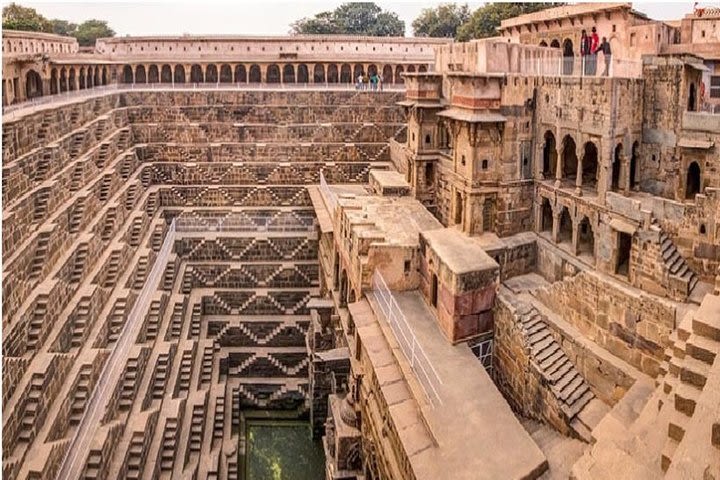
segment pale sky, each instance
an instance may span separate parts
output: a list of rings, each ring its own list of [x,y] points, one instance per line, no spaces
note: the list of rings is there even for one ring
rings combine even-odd
[[[48,0],[36,2],[19,0],[19,4],[33,8],[48,18],[59,18],[78,23],[91,18],[106,20],[118,35],[154,35],[207,34],[284,35],[288,33],[292,22],[303,17],[311,16],[322,11],[332,10],[344,1],[296,0],[270,0],[230,1],[226,0],[178,1],[157,0],[153,1],[108,1],[76,2]],[[634,8],[658,20],[679,19],[692,11],[694,2],[634,2]],[[375,2],[384,9],[394,11],[406,23],[406,35],[412,35],[411,23],[423,9],[444,2],[440,1],[395,0]],[[476,8],[485,2],[479,1],[466,1],[471,8]],[[3,7],[10,2],[2,0]]]

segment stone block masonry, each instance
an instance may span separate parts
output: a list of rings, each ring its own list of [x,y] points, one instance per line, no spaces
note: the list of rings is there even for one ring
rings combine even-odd
[[[70,446],[81,453],[80,470],[85,478],[140,477],[156,472],[169,477],[187,475],[237,477],[239,440],[238,421],[241,408],[276,409],[307,413],[310,365],[305,343],[311,317],[306,303],[319,293],[318,240],[306,185],[318,183],[321,170],[331,183],[367,183],[370,169],[389,167],[389,139],[403,140],[405,128],[397,93],[238,91],[216,92],[121,92],[38,111],[4,124],[3,138],[4,207],[4,376],[4,473],[7,478],[55,477]],[[104,424],[90,435],[90,445],[73,444],[84,411],[104,381],[103,367],[148,279],[172,220],[179,226],[158,284],[150,286],[149,308],[142,315],[139,334],[123,357],[123,372],[103,410]]]

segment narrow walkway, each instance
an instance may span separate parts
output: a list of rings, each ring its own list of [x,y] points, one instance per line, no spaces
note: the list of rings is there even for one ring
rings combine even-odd
[[[145,284],[111,353],[101,373],[96,387],[91,396],[88,407],[79,424],[57,478],[62,479],[76,479],[81,478],[90,450],[91,443],[97,427],[101,423],[107,404],[112,396],[125,368],[130,351],[142,327],[144,318],[165,267],[175,239],[175,222],[170,227]]]

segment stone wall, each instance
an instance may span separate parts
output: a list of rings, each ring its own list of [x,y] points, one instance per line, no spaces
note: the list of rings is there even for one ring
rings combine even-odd
[[[536,295],[539,300],[579,330],[582,335],[643,372],[653,377],[657,375],[664,350],[669,344],[669,336],[676,325],[676,312],[673,304],[647,293],[624,286],[618,282],[601,279],[599,275],[591,272],[583,272],[538,290]]]

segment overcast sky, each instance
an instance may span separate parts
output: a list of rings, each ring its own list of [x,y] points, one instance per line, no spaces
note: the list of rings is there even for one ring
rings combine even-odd
[[[48,0],[38,2],[19,0],[19,4],[33,8],[46,17],[63,19],[78,23],[91,18],[106,20],[118,35],[148,35],[211,34],[281,35],[288,34],[292,21],[337,7],[343,1],[295,0],[230,1],[226,0],[178,1],[107,1],[75,2]],[[694,2],[644,2],[634,4],[635,8],[653,18],[663,20],[679,19],[692,11]],[[444,2],[436,1],[397,0],[376,2],[383,8],[397,13],[406,25],[406,35],[412,35],[411,22],[423,9]],[[478,1],[459,2],[467,3],[474,8],[485,3]],[[3,5],[10,3],[3,0]]]

